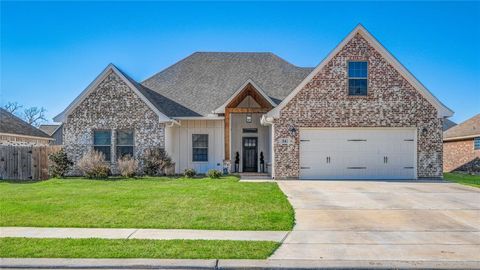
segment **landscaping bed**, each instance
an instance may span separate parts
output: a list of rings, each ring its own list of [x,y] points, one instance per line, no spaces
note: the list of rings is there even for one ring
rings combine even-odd
[[[0,257],[3,258],[158,258],[181,259],[265,259],[271,255],[278,247],[280,243],[264,241],[224,241],[202,240],[143,240],[133,239],[129,240],[119,239],[114,240],[108,239],[51,239],[29,238],[0,238]]]
[[[471,186],[478,187],[480,188],[480,175],[470,175],[470,174],[454,172],[455,173],[444,173],[444,179],[450,181],[456,182],[457,183]]]
[[[129,179],[92,180],[81,178],[58,179],[29,183],[0,181],[0,226],[59,227],[133,228],[192,229],[243,230],[291,230],[294,223],[294,212],[286,197],[275,183],[249,183],[239,182],[237,177],[227,176],[220,179],[198,178],[193,179],[160,177]]]

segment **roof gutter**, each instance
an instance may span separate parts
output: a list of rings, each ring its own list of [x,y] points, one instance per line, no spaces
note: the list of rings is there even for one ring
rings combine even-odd
[[[476,137],[480,137],[480,134],[472,134],[474,135],[460,136],[457,137],[443,138],[444,143],[446,141],[454,141],[468,139],[472,139]]]

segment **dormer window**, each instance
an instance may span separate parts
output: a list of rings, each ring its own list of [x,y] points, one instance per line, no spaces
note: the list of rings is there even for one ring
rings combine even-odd
[[[368,63],[365,61],[349,61],[348,64],[348,94],[351,96],[367,96],[367,90],[368,80],[367,82],[368,74]]]

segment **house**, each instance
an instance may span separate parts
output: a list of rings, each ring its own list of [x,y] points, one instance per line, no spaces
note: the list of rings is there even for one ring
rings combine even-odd
[[[358,25],[316,68],[298,67],[271,53],[197,52],[141,82],[135,81],[111,63],[63,112],[53,119],[64,124],[64,147],[73,160],[78,160],[87,150],[94,149],[103,152],[114,168],[116,159],[126,153],[140,158],[147,148],[164,147],[175,163],[175,172],[180,173],[187,168],[194,168],[198,173],[212,169],[246,172],[268,172],[274,179],[415,179],[421,177],[442,177],[442,121],[453,114],[404,67],[362,26]]]
[[[471,118],[449,129],[443,133],[443,152],[444,166],[443,168],[444,172],[459,171],[476,171],[480,172],[480,113]]]
[[[37,146],[48,145],[52,139],[49,135],[36,128],[4,109],[0,107],[0,145],[14,145],[33,146]]]
[[[63,143],[63,126],[60,124],[43,124],[39,126],[40,131],[41,130],[53,138],[53,142],[52,140],[51,143],[53,145],[62,145]]]

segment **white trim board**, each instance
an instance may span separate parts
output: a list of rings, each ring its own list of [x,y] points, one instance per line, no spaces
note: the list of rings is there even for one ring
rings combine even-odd
[[[377,40],[360,24],[359,24],[339,43],[301,83],[276,107],[267,113],[267,117],[273,117],[277,118],[280,114],[280,110],[284,107],[307,85],[313,78],[317,74],[332,60],[335,55],[343,49],[343,48],[357,33],[362,35],[367,41],[372,46],[416,89],[418,90],[420,94],[430,102],[437,110],[439,118],[448,117],[452,116],[454,112],[442,103],[420,82]]]
[[[213,111],[213,113],[219,114],[220,113],[225,113],[225,109],[228,104],[242,91],[246,88],[248,84],[251,84],[257,92],[259,92],[273,107],[278,106],[252,79],[249,79],[243,83],[235,92],[235,93],[231,95],[229,99],[222,105],[218,108]]]
[[[68,115],[72,113],[75,108],[84,100],[88,97],[88,96],[104,79],[109,73],[111,71],[120,77],[127,85],[131,89],[139,96],[141,100],[145,102],[147,106],[155,112],[159,117],[159,122],[168,122],[172,121],[169,117],[162,113],[135,87],[115,65],[109,64],[95,79],[92,83],[91,83],[73,100],[65,110],[52,119],[56,122],[64,122]]]

